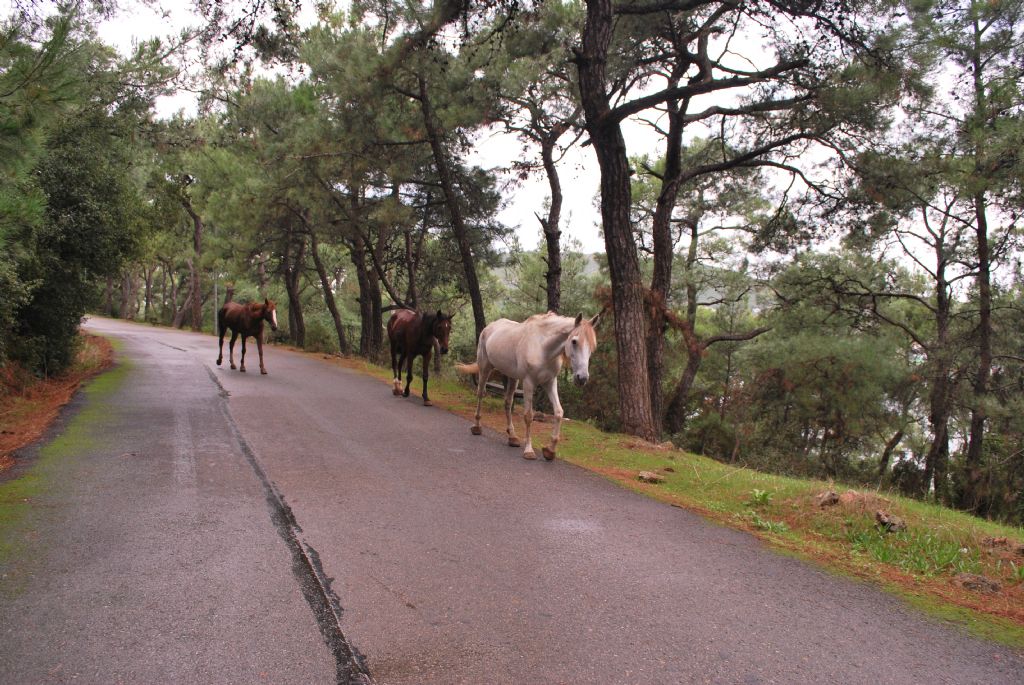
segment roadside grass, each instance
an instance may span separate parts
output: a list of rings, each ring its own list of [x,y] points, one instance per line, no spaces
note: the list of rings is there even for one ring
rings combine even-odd
[[[19,447],[33,441],[40,436],[56,417],[60,409],[80,386],[91,401],[63,429],[61,435],[41,448],[27,469],[11,471],[17,476],[5,478],[0,472],[0,596],[9,598],[21,591],[31,580],[31,567],[38,554],[33,549],[35,543],[34,521],[39,511],[47,508],[40,500],[56,488],[65,476],[66,460],[74,457],[95,440],[92,429],[106,410],[102,399],[114,392],[127,374],[127,365],[122,362],[108,372],[93,378],[111,366],[116,343],[94,336],[87,336],[75,365],[67,374],[21,394],[12,402],[6,397],[3,406],[8,409],[0,417],[3,427],[18,436]]]
[[[605,433],[583,421],[564,421],[558,458],[595,472],[627,488],[678,507],[693,511],[719,524],[749,532],[778,550],[812,562],[831,572],[869,582],[899,596],[930,616],[955,623],[980,637],[1024,649],[1024,529],[998,524],[933,504],[910,499],[888,492],[769,474],[649,443],[626,435]],[[436,405],[472,420],[476,399],[472,387],[449,370],[430,376],[431,398]],[[503,399],[489,394],[484,401],[482,423],[498,433],[483,438],[505,440]],[[964,588],[954,581],[958,573],[980,574],[1001,583],[1000,592],[988,593]],[[360,359],[332,358],[335,362],[390,382],[390,370]],[[884,532],[874,518],[880,510],[904,519],[908,529],[902,532]],[[546,421],[534,424],[534,447],[547,444],[553,425]],[[644,483],[637,478],[640,471],[653,471],[665,479],[661,484]],[[818,495],[834,490],[840,499],[834,506],[820,507]],[[420,401],[421,380],[417,374],[411,387],[411,401]],[[523,436],[522,408],[517,401],[516,434]],[[521,450],[509,448],[510,464],[521,461]]]
[[[113,349],[111,342],[101,337],[83,334],[74,362],[68,370],[60,375],[45,379],[39,379],[12,364],[0,368],[0,473],[14,464],[13,452],[37,440],[57,416],[61,408],[69,401],[82,382],[94,376],[113,364]]]

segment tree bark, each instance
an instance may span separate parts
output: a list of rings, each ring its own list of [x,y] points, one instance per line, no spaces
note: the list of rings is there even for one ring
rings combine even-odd
[[[104,312],[106,316],[114,316],[113,295],[113,276],[107,276],[105,280],[104,305]]]
[[[559,175],[554,161],[554,146],[562,131],[557,130],[543,139],[541,148],[543,165],[547,176],[551,197],[547,218],[539,218],[545,238],[547,255],[546,285],[547,305],[548,311],[559,312],[561,293],[560,277],[562,273],[560,235],[560,218],[563,199]]]
[[[119,308],[119,316],[121,319],[130,320],[134,318],[133,301],[136,294],[136,287],[134,275],[130,270],[125,270],[123,274],[120,303]]]
[[[361,237],[355,236],[350,245],[350,257],[355,268],[359,289],[360,327],[360,340],[359,351],[362,356],[369,357],[375,356],[377,351],[377,343],[380,333],[375,330],[377,326],[377,312],[379,308],[374,305],[375,300],[374,287],[372,283],[372,268],[368,265],[365,245]],[[379,298],[379,289],[376,296]]]
[[[267,256],[262,251],[257,258],[257,278],[258,294],[261,299],[267,299],[267,285],[268,281],[266,271]]]
[[[993,360],[992,335],[991,258],[988,231],[986,191],[982,188],[973,193],[978,269],[976,282],[978,291],[978,364],[974,383],[968,445],[965,457],[966,478],[961,491],[960,506],[977,514],[985,514],[987,509],[982,490],[982,463],[984,434],[987,417],[986,405]],[[989,118],[988,90],[984,80],[986,62],[983,58],[985,28],[980,25],[978,13],[972,10],[973,48],[971,55],[974,98],[974,115]],[[979,137],[974,140],[974,173],[971,181],[976,184],[987,177],[987,151],[983,140]]]
[[[156,265],[147,265],[145,268],[145,283],[144,302],[143,319],[149,322],[152,303],[153,291],[153,280],[156,268]]]
[[[961,493],[960,507],[981,515],[987,510],[982,490],[983,470],[982,462],[984,434],[987,417],[986,404],[993,360],[992,343],[992,311],[990,250],[988,240],[988,231],[985,196],[979,192],[975,197],[978,273],[977,277],[979,318],[978,323],[978,364],[974,383],[968,446],[965,457],[966,477]]]
[[[651,395],[651,406],[659,432],[663,426],[666,413],[662,389],[665,340],[665,309],[671,305],[668,300],[671,287],[674,250],[671,234],[671,220],[678,198],[681,173],[681,148],[684,125],[683,116],[685,109],[676,99],[667,102],[667,113],[669,124],[666,140],[665,167],[660,190],[652,222],[653,270],[651,284],[651,323],[648,329],[647,345],[648,353],[648,382]],[[697,241],[696,221],[694,221],[691,242],[691,253]],[[671,85],[679,83],[677,77]]]
[[[610,106],[606,90],[606,60],[612,35],[613,17],[611,0],[587,0],[581,51],[576,54],[581,98],[584,109],[587,129],[600,167],[601,211],[611,282],[618,366],[619,410],[624,432],[654,441],[659,433],[652,410],[648,371],[647,320],[644,304],[645,290],[641,280],[635,240],[629,215],[631,203],[630,173],[626,148],[619,124],[610,117]]]
[[[200,271],[202,262],[202,243],[204,227],[202,219],[194,209],[187,195],[182,196],[182,205],[191,218],[193,223],[193,259],[190,264],[191,284],[192,293],[201,293]],[[202,297],[192,297],[192,330],[197,331],[201,330],[202,320]]]
[[[486,325],[486,320],[474,256],[471,247],[468,228],[465,222],[459,197],[456,191],[451,162],[444,147],[440,125],[433,113],[425,79],[419,75],[419,100],[425,127],[430,144],[439,180],[444,196],[463,267],[467,290],[472,304],[476,336],[477,340]]]
[[[181,307],[176,312],[172,320],[172,327],[176,329],[182,328],[184,324],[185,318],[191,311],[191,304],[193,297],[193,291],[190,290],[186,295],[185,299]]]
[[[413,237],[413,229],[407,227],[404,232],[405,252],[405,258],[408,281],[406,293],[406,305],[414,309],[418,306],[419,296],[417,282],[418,268],[423,242],[428,231],[431,195],[428,191],[424,207],[423,226],[419,236],[415,241]]]
[[[310,247],[313,260],[321,282],[325,303],[332,317],[339,343],[339,350],[344,354],[348,354],[349,349],[341,319],[336,303],[329,276],[319,255],[318,240],[315,232],[310,229]]]
[[[898,430],[887,442],[879,461],[878,479],[881,480],[888,469],[892,454],[902,439],[904,434],[903,430]]]
[[[305,346],[305,326],[301,298],[301,290],[300,285],[305,256],[306,242],[303,236],[298,236],[289,228],[286,240],[282,266],[284,274],[284,281],[289,302],[289,322],[290,336],[293,344],[301,348]]]
[[[679,433],[683,428],[686,420],[685,411],[690,392],[700,366],[705,347],[696,340],[696,335],[683,336],[687,351],[687,364],[671,395],[666,409],[665,420],[665,427],[669,434]]]

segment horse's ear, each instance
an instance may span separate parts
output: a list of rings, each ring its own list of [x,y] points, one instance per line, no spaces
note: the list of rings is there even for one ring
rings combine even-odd
[[[597,313],[594,317],[590,319],[591,326],[596,328],[599,324],[603,315],[607,309],[603,308],[602,310]]]
[[[574,324],[575,326],[579,326],[582,321],[583,317],[582,313],[579,313],[575,319],[575,323]]]
[[[437,315],[436,315],[438,320],[443,320],[444,318],[444,316],[441,310],[439,310],[441,309],[437,310]]]
[[[269,306],[269,299],[265,297],[264,306]]]

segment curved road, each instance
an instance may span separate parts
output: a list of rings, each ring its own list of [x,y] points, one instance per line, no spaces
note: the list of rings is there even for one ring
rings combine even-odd
[[[92,318],[86,328],[121,340],[122,377],[110,393],[82,392],[38,458],[19,470],[48,484],[8,540],[20,554],[0,554],[0,681],[7,683],[605,683],[1024,683],[1023,655],[976,639],[918,614],[887,595],[771,552],[749,535],[715,526],[688,512],[649,500],[563,462],[527,462],[492,433],[473,438],[467,420],[391,396],[389,386],[306,355],[267,348],[268,377],[216,367],[213,337]]]

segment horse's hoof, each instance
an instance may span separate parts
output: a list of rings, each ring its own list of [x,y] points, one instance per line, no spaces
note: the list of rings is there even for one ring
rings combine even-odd
[[[265,369],[261,369],[261,375],[267,375],[268,373]]]
[[[216,365],[220,366],[223,360],[219,359],[217,360],[216,361]]]
[[[402,397],[408,398],[410,394],[408,390],[407,390],[402,393]]]
[[[424,399],[424,406],[431,407],[429,406],[433,406],[433,404],[430,400],[426,399]]]
[[[553,460],[556,456],[556,452],[552,450],[547,447],[542,447],[542,453],[545,459],[549,461]]]
[[[230,367],[231,370],[237,370],[237,366],[235,364],[231,364]]]
[[[393,388],[393,395],[396,396],[400,396],[402,391],[397,388]]]
[[[482,434],[482,430],[480,426],[475,425],[471,427],[471,433],[478,436]]]
[[[239,370],[240,372],[245,373],[246,371],[247,370],[243,367],[242,366]]]
[[[536,456],[535,452],[531,451],[529,452],[524,452],[523,457],[524,459],[529,460],[535,460]]]
[[[516,437],[509,437],[508,440],[508,445],[514,447],[519,447],[522,445],[521,444],[520,440]]]

